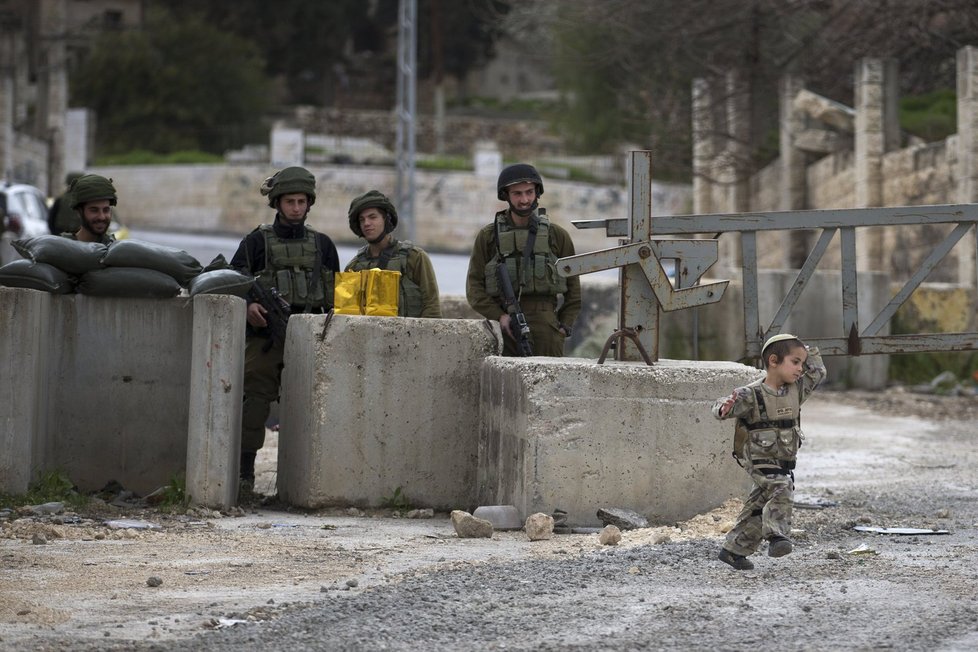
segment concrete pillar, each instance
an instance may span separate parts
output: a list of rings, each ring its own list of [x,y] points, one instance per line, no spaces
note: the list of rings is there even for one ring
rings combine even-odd
[[[716,128],[713,112],[713,96],[710,84],[706,79],[698,78],[692,81],[693,192],[693,213],[698,214],[705,214],[714,212],[712,197],[713,187],[713,165],[715,161],[716,151],[714,139]],[[720,265],[726,265],[721,258]]]
[[[796,107],[795,98],[804,88],[804,80],[796,75],[786,75],[779,81],[780,162],[781,168],[780,210],[801,210],[807,208],[807,155],[796,146],[796,140],[805,130],[805,116]],[[798,268],[803,264],[811,245],[812,234],[808,231],[794,230],[782,232],[784,259],[781,265],[786,268]]]
[[[957,52],[957,121],[958,127],[957,140],[957,168],[955,176],[957,180],[957,203],[978,203],[978,47],[966,46]],[[955,250],[958,254],[958,283],[972,287],[976,286],[976,246],[975,233],[973,229],[956,245]]]
[[[304,165],[304,130],[288,128],[276,124],[271,131],[270,160],[272,166],[278,168]]]
[[[489,140],[481,140],[474,143],[473,160],[474,171],[476,176],[495,180],[498,176],[502,168],[503,158],[496,142]]]
[[[497,324],[490,328],[485,320],[424,319],[335,315],[329,321],[322,315],[295,315],[290,320],[282,381],[278,476],[279,497],[291,504],[312,508],[328,505],[380,506],[398,489],[415,506],[445,509],[472,507],[474,501],[479,434],[479,374],[485,357],[497,355],[502,346]],[[506,397],[512,403],[521,403],[520,396]]]
[[[193,326],[186,475],[186,491],[194,503],[214,508],[227,508],[237,503],[245,333],[245,302],[238,297],[222,295],[199,295],[193,299]]]
[[[726,112],[728,137],[727,148],[729,171],[728,203],[727,212],[746,212],[750,210],[750,190],[749,185],[751,161],[750,153],[751,129],[750,90],[742,69],[729,70],[726,76]]]
[[[724,175],[727,199],[726,212],[736,213],[745,212],[750,209],[750,144],[751,140],[750,97],[748,85],[742,69],[735,69],[728,72],[725,78],[725,111],[727,138],[725,153],[727,168]],[[727,261],[731,270],[742,271],[742,250],[739,234],[730,234],[720,238],[718,245],[720,260]]]
[[[51,295],[40,291],[0,287],[0,359],[3,363],[0,367],[0,492],[18,494],[26,492],[36,473],[44,468],[44,439],[48,401],[46,390],[48,350],[47,326],[49,321]]]
[[[9,26],[0,22],[0,167],[0,177],[7,177],[12,172],[14,164],[14,129],[15,73],[16,67],[14,63],[15,59],[14,36]]]
[[[881,206],[883,202],[882,158],[886,151],[887,135],[886,96],[887,78],[890,78],[890,88],[894,88],[896,72],[896,60],[865,58],[856,63],[854,84],[855,96],[855,203],[856,207],[872,207]],[[857,267],[864,270],[878,270],[884,268],[883,236],[881,227],[861,229],[857,241]]]
[[[70,171],[83,171],[87,169],[90,158],[90,140],[92,112],[88,109],[83,108],[69,109],[66,113],[65,138],[66,147],[64,161],[65,175]],[[54,186],[53,195],[59,186]]]
[[[601,366],[587,360],[560,358],[488,358],[483,366],[479,426],[479,503],[515,505],[523,517],[536,512],[552,513],[557,507],[568,512],[569,525],[598,526],[596,511],[605,506],[635,510],[656,524],[674,523],[716,507],[732,496],[740,496],[750,484],[746,474],[731,457],[733,422],[714,420],[709,410],[715,399],[759,376],[756,369],[735,363],[661,360],[652,367],[639,363],[607,363]]]
[[[42,65],[40,71],[41,83],[38,90],[44,95],[40,98],[43,109],[38,116],[43,122],[40,127],[38,136],[47,141],[49,147],[48,162],[48,173],[45,190],[50,192],[61,188],[65,174],[64,164],[65,146],[65,119],[68,103],[68,89],[66,51],[67,23],[67,0],[42,0],[40,15],[40,33],[44,45],[41,52]]]

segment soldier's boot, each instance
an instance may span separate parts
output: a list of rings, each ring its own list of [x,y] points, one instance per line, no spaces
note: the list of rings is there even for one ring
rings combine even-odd
[[[738,570],[751,570],[754,568],[754,564],[745,556],[731,552],[724,548],[722,548],[718,556],[718,559],[723,562]]]
[[[255,463],[257,451],[248,451],[242,450],[240,456],[239,479],[240,491],[252,492],[255,480]]]
[[[793,549],[792,541],[785,537],[776,535],[769,538],[768,556],[773,557],[782,557],[791,553]]]

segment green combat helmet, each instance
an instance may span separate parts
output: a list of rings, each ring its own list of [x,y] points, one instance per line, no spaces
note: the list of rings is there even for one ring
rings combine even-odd
[[[502,201],[508,201],[508,193],[507,188],[513,185],[526,182],[533,183],[536,189],[537,198],[541,197],[544,192],[543,180],[538,172],[532,165],[519,163],[508,166],[500,172],[497,182],[497,197]]]
[[[296,193],[307,194],[309,207],[314,204],[316,196],[316,181],[314,175],[302,167],[295,166],[283,169],[265,180],[260,187],[261,194],[268,197],[269,207],[276,208],[276,201],[281,195]]]
[[[355,235],[364,237],[359,224],[359,217],[361,212],[369,208],[377,208],[383,211],[385,215],[385,227],[384,234],[391,233],[398,224],[398,217],[395,207],[388,197],[376,190],[371,190],[353,199],[351,203],[348,214],[349,226]]]
[[[69,187],[73,209],[77,209],[87,202],[108,199],[111,206],[117,205],[117,195],[111,179],[95,174],[84,174],[73,181]]]
[[[66,174],[65,179],[65,185],[69,186],[77,179],[85,175],[85,172],[75,171],[71,171]]]

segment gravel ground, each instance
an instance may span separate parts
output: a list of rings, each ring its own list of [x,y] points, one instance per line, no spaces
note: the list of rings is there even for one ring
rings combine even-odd
[[[13,523],[4,524],[0,540],[0,648],[32,650],[322,650],[505,649],[514,650],[613,649],[972,650],[978,648],[978,476],[978,443],[970,418],[978,412],[978,400],[888,392],[880,394],[822,392],[805,405],[806,435],[797,473],[797,499],[808,505],[831,500],[836,506],[794,511],[794,554],[778,559],[755,555],[756,570],[738,573],[714,559],[737,508],[737,501],[685,523],[626,532],[619,547],[600,546],[595,535],[558,535],[550,541],[528,543],[521,533],[496,533],[492,540],[458,540],[446,518],[419,520],[328,514],[298,514],[261,510],[236,518],[171,518],[162,531],[104,540],[61,538],[46,546],[32,545],[26,531],[12,537]],[[949,530],[948,535],[881,535],[855,531],[853,526],[912,527]],[[151,589],[144,583],[149,575],[160,576],[164,585]]]

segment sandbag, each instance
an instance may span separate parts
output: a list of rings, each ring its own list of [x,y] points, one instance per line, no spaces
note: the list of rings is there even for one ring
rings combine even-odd
[[[137,267],[108,267],[90,272],[82,276],[76,288],[79,293],[95,296],[141,298],[168,298],[176,296],[181,290],[180,286],[172,276],[156,270]]]
[[[43,263],[51,265],[70,274],[78,276],[103,267],[101,260],[106,253],[108,247],[104,244],[82,242],[59,236],[51,235],[44,235],[26,239],[12,241],[11,245],[21,256],[35,263]]]
[[[189,293],[191,297],[201,294],[221,294],[238,296],[244,298],[254,283],[254,278],[231,269],[215,269],[210,271],[204,271],[191,281],[189,287]]]
[[[192,279],[202,272],[202,266],[198,261],[185,251],[171,247],[133,239],[127,239],[111,243],[101,261],[105,266],[116,267],[131,267],[151,269],[167,274],[177,281],[182,286],[187,286]]]
[[[34,263],[26,259],[19,259],[0,267],[0,285],[10,287],[34,289],[56,294],[64,294],[71,293],[74,289],[74,281],[70,275],[54,266],[44,263]]]

